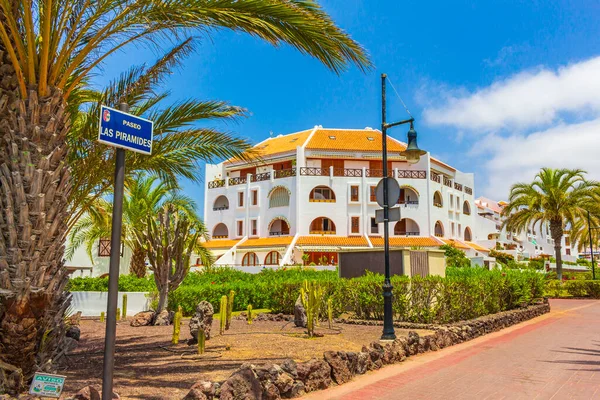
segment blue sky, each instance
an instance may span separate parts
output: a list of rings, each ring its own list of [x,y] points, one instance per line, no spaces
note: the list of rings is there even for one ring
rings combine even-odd
[[[365,74],[354,68],[337,76],[316,61],[288,47],[275,48],[241,33],[222,31],[203,38],[199,50],[165,83],[172,91],[173,100],[191,97],[225,100],[250,110],[250,117],[225,127],[256,143],[270,134],[289,133],[319,125],[351,128],[380,127],[380,73],[386,72],[416,119],[420,147],[463,171],[476,173],[476,194],[504,199],[510,185],[518,180],[531,180],[539,167],[582,167],[600,180],[600,142],[596,133],[600,131],[600,44],[599,3],[591,1],[458,1],[326,0],[320,2],[338,24],[367,49],[376,67]],[[157,55],[144,48],[131,48],[107,62],[95,83],[101,85],[130,64],[153,60]],[[403,107],[389,89],[388,98],[390,120],[406,118]],[[183,189],[202,205],[203,186],[186,182]],[[393,136],[405,141],[405,128],[392,130]]]

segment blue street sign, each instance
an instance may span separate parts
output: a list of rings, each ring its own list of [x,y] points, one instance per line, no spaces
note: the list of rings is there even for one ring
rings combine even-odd
[[[153,122],[106,106],[101,106],[100,116],[99,133],[98,141],[105,144],[145,154],[150,155],[152,150],[153,130]]]

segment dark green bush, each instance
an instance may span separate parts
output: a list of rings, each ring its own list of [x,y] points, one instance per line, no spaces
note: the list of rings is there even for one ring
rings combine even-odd
[[[506,253],[493,249],[489,252],[489,257],[494,257],[499,262],[505,265],[510,261],[514,261],[514,256],[510,254]]]
[[[155,283],[153,277],[139,278],[132,275],[121,275],[119,278],[119,291],[128,292],[147,292],[156,290]],[[67,291],[108,291],[108,277],[101,278],[83,277],[77,277],[69,280],[67,287]]]
[[[169,310],[181,306],[185,315],[193,314],[196,304],[203,300],[209,301],[218,313],[221,296],[228,294],[230,290],[235,290],[234,311],[244,311],[249,303],[256,309],[264,308],[291,315],[302,284],[305,279],[318,281],[324,291],[321,315],[326,315],[326,301],[331,297],[335,316],[345,312],[350,312],[363,319],[383,319],[382,287],[384,280],[381,274],[368,273],[360,278],[348,279],[339,279],[337,271],[316,271],[310,268],[291,268],[275,270],[266,270],[258,274],[251,274],[231,269],[221,268],[188,275],[178,289],[169,294]],[[470,268],[448,268],[446,277],[433,276],[419,277],[393,276],[393,311],[395,320],[426,323],[447,323],[469,319],[521,306],[542,297],[544,292],[544,275],[532,271],[506,270],[489,270]],[[152,278],[120,277],[120,290],[156,291]],[[107,278],[73,278],[70,283],[71,290],[107,290]]]

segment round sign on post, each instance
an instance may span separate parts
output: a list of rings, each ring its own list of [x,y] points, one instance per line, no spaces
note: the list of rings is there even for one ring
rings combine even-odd
[[[393,207],[397,202],[399,198],[400,194],[400,187],[396,179],[392,177],[388,177],[380,180],[377,185],[376,190],[376,200],[380,207],[384,207],[383,187],[384,179],[387,179],[388,185],[387,197],[388,199],[388,207]]]

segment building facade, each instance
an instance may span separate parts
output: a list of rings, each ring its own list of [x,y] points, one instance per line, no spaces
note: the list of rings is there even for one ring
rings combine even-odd
[[[504,218],[501,214],[507,203],[501,201],[499,202],[484,197],[480,197],[475,200],[476,211],[477,216],[475,226],[475,241],[480,245],[487,248],[496,248],[503,252],[511,254],[519,259],[532,258],[543,256],[555,256],[554,241],[551,237],[548,223],[532,225],[524,232],[509,232],[503,226]],[[564,233],[561,244],[563,261],[574,261],[579,256],[576,244],[571,242],[568,231]]]
[[[219,164],[206,166],[204,218],[212,239],[204,244],[216,255],[218,265],[246,266],[304,264],[337,265],[338,252],[350,249],[383,247],[383,224],[375,222],[375,211],[381,207],[376,202],[375,189],[383,174],[381,151],[382,132],[374,129],[327,129],[317,125],[312,129],[267,139],[254,147],[261,160],[257,162],[230,160]],[[388,175],[396,178],[401,189],[397,203],[402,220],[390,223],[390,246],[406,248],[433,248],[452,242],[472,257],[487,255],[488,249],[475,243],[476,215],[474,197],[474,177],[472,173],[464,173],[426,154],[415,164],[408,163],[400,154],[407,145],[388,137]]]

